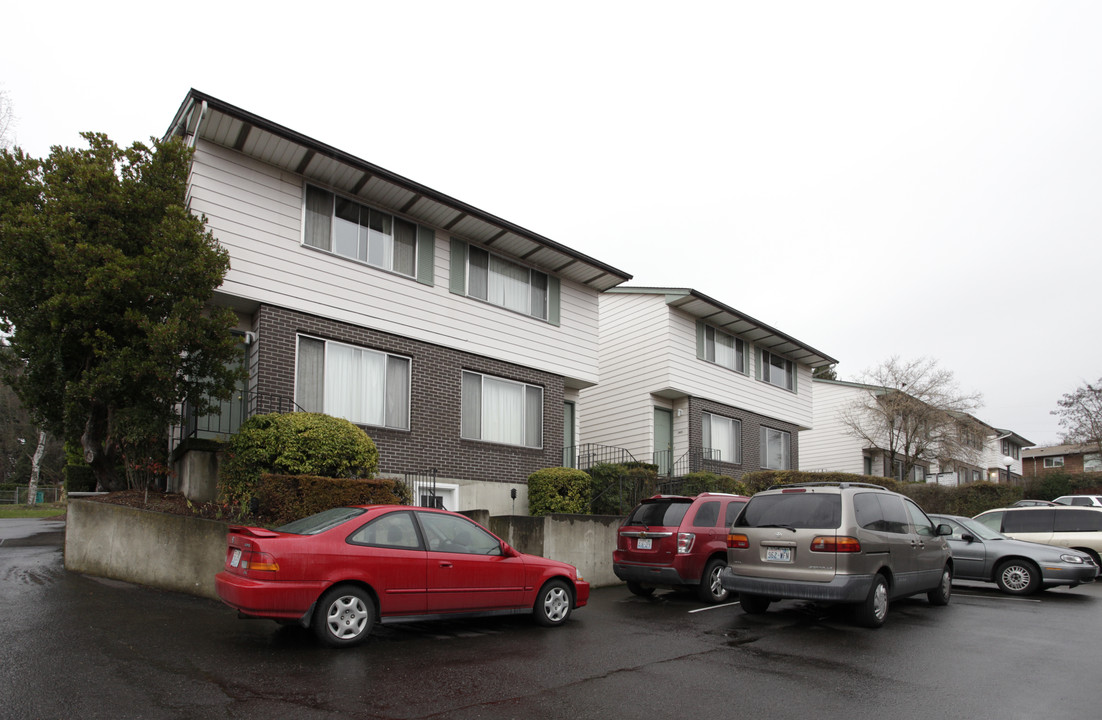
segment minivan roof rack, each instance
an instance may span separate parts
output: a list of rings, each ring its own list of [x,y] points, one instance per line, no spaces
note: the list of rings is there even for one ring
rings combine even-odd
[[[842,488],[851,487],[861,487],[890,491],[886,488],[882,486],[874,484],[861,482],[842,482],[820,481],[818,482],[808,482],[802,483],[780,484],[770,486],[768,490],[799,487],[838,487]]]

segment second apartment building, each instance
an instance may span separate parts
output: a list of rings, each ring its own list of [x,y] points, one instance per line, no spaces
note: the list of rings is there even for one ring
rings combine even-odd
[[[619,287],[609,289],[600,295],[600,383],[580,391],[586,414],[580,432],[581,444],[570,454],[569,461],[585,466],[590,459],[621,459],[621,455],[657,465],[661,474],[674,477],[701,470],[738,477],[747,472],[762,469],[796,469],[799,465],[799,432],[812,426],[812,369],[837,362],[834,358],[721,302],[690,288]]]

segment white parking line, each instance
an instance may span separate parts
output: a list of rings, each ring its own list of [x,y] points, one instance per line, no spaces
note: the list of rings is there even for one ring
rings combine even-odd
[[[740,603],[738,601],[722,604],[709,606],[688,611],[690,615],[691,614],[737,605]]]
[[[961,597],[968,597],[989,599],[1007,601],[1014,601],[1036,603],[1041,603],[1042,601],[1037,599],[1022,597],[1015,597],[1003,595],[975,593],[964,593],[954,590],[954,595]]]

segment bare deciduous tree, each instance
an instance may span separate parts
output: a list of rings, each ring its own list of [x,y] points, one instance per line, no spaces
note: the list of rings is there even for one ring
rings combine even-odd
[[[842,411],[842,420],[850,433],[864,442],[867,448],[882,454],[887,459],[887,472],[900,465],[902,478],[911,477],[915,467],[950,461],[976,464],[983,444],[974,440],[984,427],[969,414],[980,405],[981,397],[978,393],[965,393],[961,391],[951,371],[938,367],[937,361],[929,358],[905,361],[894,355],[879,365],[863,372],[858,381],[868,391],[861,399]]]
[[[13,141],[12,135],[14,122],[14,112],[10,100],[6,91],[0,91],[0,148],[9,148]]]
[[[1065,394],[1058,402],[1058,409],[1051,413],[1059,417],[1059,424],[1064,430],[1062,441],[1066,444],[1091,444],[1102,453],[1102,378],[1095,384],[1085,382],[1073,392]]]

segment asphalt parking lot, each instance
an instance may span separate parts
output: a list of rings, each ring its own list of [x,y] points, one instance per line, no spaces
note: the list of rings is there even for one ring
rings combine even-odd
[[[621,587],[603,588],[563,628],[542,629],[524,617],[378,627],[365,646],[339,652],[320,647],[310,633],[264,621],[242,621],[220,603],[66,572],[62,566],[63,527],[57,522],[0,520],[0,601],[5,609],[0,627],[0,718],[15,718],[605,718],[702,716],[784,718],[1094,718],[1102,701],[1096,672],[1102,657],[1102,585],[1052,590],[1030,598],[1005,597],[992,586],[959,582],[949,607],[933,608],[922,598],[895,603],[882,630],[854,628],[844,610],[794,602],[779,603],[764,616],[744,616],[736,604],[707,607],[688,594],[658,592],[652,599],[637,598]]]

